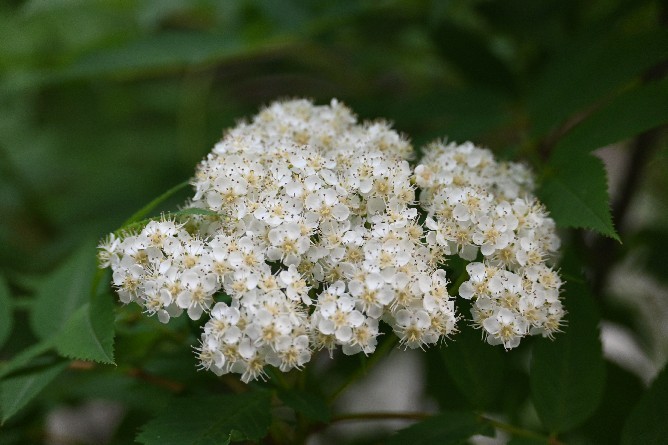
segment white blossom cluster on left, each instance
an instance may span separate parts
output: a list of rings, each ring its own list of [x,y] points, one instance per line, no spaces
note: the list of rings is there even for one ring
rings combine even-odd
[[[206,312],[210,318],[204,327],[198,354],[202,366],[218,374],[239,373],[245,382],[264,376],[266,364],[284,371],[300,367],[310,360],[312,350],[341,348],[347,354],[374,352],[381,320],[388,324],[406,347],[416,348],[436,343],[454,333],[457,317],[444,271],[438,269],[446,253],[440,245],[427,243],[424,228],[418,221],[413,175],[407,159],[413,151],[408,142],[383,122],[358,124],[350,110],[334,100],[329,106],[315,106],[304,99],[274,103],[251,120],[230,130],[200,165],[193,181],[195,194],[186,207],[217,212],[217,218],[191,216],[187,224],[168,219],[150,222],[138,232],[109,237],[100,247],[103,265],[111,267],[121,302],[138,302],[148,314],[157,314],[163,323],[185,311],[191,319],[198,319]]]

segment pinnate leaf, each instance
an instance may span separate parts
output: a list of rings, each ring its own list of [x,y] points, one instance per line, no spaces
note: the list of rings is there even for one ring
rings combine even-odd
[[[599,318],[594,302],[585,285],[573,281],[566,284],[565,305],[568,311],[565,334],[558,334],[554,340],[544,339],[537,341],[533,350],[530,372],[530,382],[533,402],[540,419],[550,432],[560,432],[567,431],[580,424],[593,414],[601,400],[605,383],[605,368],[598,328]]]
[[[665,366],[635,407],[629,416],[624,426],[622,434],[622,445],[629,445],[640,444],[645,445],[656,445],[665,444],[668,436],[668,395],[668,366]]]
[[[96,263],[96,255],[95,248],[92,243],[86,243],[65,262],[41,282],[35,297],[34,308],[31,313],[30,323],[33,331],[40,339],[48,339],[59,333],[70,317],[82,306],[87,302],[91,292],[91,282],[95,273]]]
[[[55,343],[57,351],[62,355],[69,358],[114,364],[113,342],[114,338],[114,307],[112,297],[103,293],[92,298],[90,302],[79,308],[66,323],[63,329],[57,337]]]
[[[22,374],[4,379],[0,384],[0,406],[2,409],[2,422],[4,423],[30,402],[34,398],[64,370],[69,365],[66,363],[59,363],[26,374]]]
[[[402,430],[398,431],[395,435],[391,436],[387,443],[389,445],[419,444],[423,445],[455,445],[468,443],[468,439],[474,435],[493,435],[494,431],[490,424],[480,417],[471,412],[463,412],[454,411],[450,412],[443,412]]]
[[[262,390],[254,390],[243,394],[196,397],[174,400],[167,409],[143,426],[136,440],[145,445],[227,445],[233,440],[258,440],[266,435],[271,420],[270,411],[270,393]]]
[[[13,322],[12,311],[12,304],[10,292],[6,282],[0,274],[0,347],[1,349],[11,332]]]
[[[551,160],[548,167],[549,171],[540,188],[538,194],[558,226],[590,229],[619,241],[619,237],[613,225],[608,199],[607,186],[607,176],[601,160],[585,153],[574,156],[554,156]]]

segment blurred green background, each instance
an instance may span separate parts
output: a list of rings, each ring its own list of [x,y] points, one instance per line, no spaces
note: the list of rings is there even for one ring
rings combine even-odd
[[[189,178],[224,130],[277,98],[308,97],[322,104],[335,97],[349,105],[362,119],[386,118],[412,138],[416,148],[438,137],[490,146],[500,158],[529,161],[541,175],[554,142],[596,108],[645,83],[665,80],[668,51],[668,7],[659,0],[487,0],[283,1],[261,0],[218,1],[208,0],[37,0],[0,2],[0,270],[17,298],[30,295],[43,277],[86,240],[96,240],[116,228],[136,210],[168,188]],[[668,355],[665,338],[668,315],[665,286],[668,277],[668,153],[665,128],[651,131],[606,152],[613,188],[612,211],[623,244],[582,232],[564,232],[565,247],[579,253],[587,267],[604,317],[628,329],[656,369]],[[610,288],[619,274],[640,275],[642,283],[651,283],[655,297],[648,305],[634,305]],[[32,341],[19,339],[5,349],[7,355]],[[185,192],[166,206],[173,207],[188,196]]]
[[[38,0],[25,2],[2,2],[0,17],[0,265],[14,273],[34,273],[47,270],[85,236],[99,236],[119,225],[129,214],[168,187],[188,178],[225,128],[277,98],[306,96],[324,104],[334,96],[351,106],[362,118],[388,118],[418,146],[432,138],[469,139],[515,156],[515,152],[563,123],[564,119],[625,84],[648,67],[641,53],[658,51],[645,43],[653,41],[660,23],[660,1],[632,1],[363,1],[347,2],[246,0],[242,1],[170,0],[142,1],[104,0]],[[619,47],[619,54],[606,54],[612,45],[630,38],[632,48]]]

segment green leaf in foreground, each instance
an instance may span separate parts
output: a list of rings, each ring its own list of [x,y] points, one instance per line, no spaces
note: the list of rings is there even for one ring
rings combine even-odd
[[[52,339],[48,340],[45,340],[35,344],[23,350],[12,358],[11,360],[1,365],[0,366],[0,379],[7,375],[8,375],[28,366],[38,357],[48,352],[54,347]]]
[[[387,443],[389,445],[422,444],[420,445],[449,445],[466,444],[471,436],[480,434],[489,436],[495,434],[492,426],[483,419],[471,412],[443,412],[407,428],[399,431],[394,435],[390,437]]]
[[[605,383],[605,369],[598,327],[599,317],[593,299],[583,284],[568,282],[565,294],[565,306],[568,311],[565,334],[560,334],[552,341],[543,338],[537,341],[533,350],[530,372],[530,380],[533,402],[540,419],[550,432],[562,432],[567,431],[580,424],[593,414],[601,400]]]
[[[586,152],[629,138],[642,132],[668,122],[668,78],[627,92],[619,96],[575,127],[558,142],[556,150],[574,155],[579,153]]]
[[[580,154],[576,156],[557,156],[549,162],[550,171],[539,191],[539,196],[558,226],[591,229],[619,241],[619,237],[613,225],[608,199],[607,186],[607,176],[601,160],[589,154]]]
[[[233,438],[237,440],[258,440],[266,435],[271,420],[270,411],[270,393],[266,391],[254,390],[246,393],[235,395],[225,395],[174,399],[167,409],[143,426],[140,433],[137,437],[137,441],[145,445],[228,445]]]
[[[503,353],[499,348],[492,348],[480,339],[480,332],[470,328],[464,328],[458,335],[456,341],[450,342],[447,346],[440,349],[441,356],[450,375],[458,388],[474,408],[483,409],[491,408],[503,389],[504,366]]]
[[[2,410],[2,422],[4,423],[26,405],[35,397],[63,371],[67,368],[68,363],[60,363],[39,370],[5,379],[0,384],[0,406]]]
[[[48,339],[59,332],[70,317],[82,306],[87,302],[90,295],[92,281],[96,267],[96,252],[92,243],[86,243],[64,263],[47,277],[40,285],[35,296],[34,307],[31,313],[30,323],[33,331],[40,339]]]
[[[13,319],[11,298],[9,289],[4,279],[0,274],[0,349],[2,347],[9,336],[11,332]]]
[[[94,297],[91,301],[80,308],[67,322],[55,341],[57,351],[62,355],[69,358],[114,364],[113,344],[114,338],[114,307],[111,295],[103,294]]]
[[[283,390],[279,394],[280,399],[288,406],[312,420],[319,421],[325,423],[329,421],[331,414],[326,402],[323,398],[311,392],[295,390]]]
[[[649,388],[642,397],[629,416],[624,426],[622,436],[622,445],[656,445],[665,444],[668,436],[668,387],[668,366],[665,366]]]

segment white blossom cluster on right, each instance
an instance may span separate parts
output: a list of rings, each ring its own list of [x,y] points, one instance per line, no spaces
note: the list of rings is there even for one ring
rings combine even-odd
[[[408,162],[414,152],[408,140],[383,122],[360,123],[348,108],[333,100],[329,106],[316,106],[305,99],[273,103],[248,122],[242,122],[228,132],[198,168],[193,183],[195,195],[184,206],[207,214],[149,222],[142,229],[109,236],[100,246],[101,264],[113,268],[113,282],[123,303],[135,302],[165,323],[185,312],[193,320],[207,316],[197,354],[202,367],[218,374],[239,373],[244,382],[265,377],[267,365],[285,372],[305,366],[315,350],[341,348],[345,354],[374,353],[384,321],[405,347],[420,349],[456,335],[457,315],[452,278],[445,275],[449,257],[457,255],[468,262],[466,280],[458,280],[460,297],[473,300],[472,321],[484,331],[487,342],[513,349],[525,335],[551,335],[558,329],[564,312],[559,299],[560,277],[549,265],[559,245],[553,222],[532,193],[533,181],[529,170],[516,163],[496,163],[490,151],[467,144],[432,143],[415,169]]]
[[[456,254],[471,262],[465,267],[470,278],[459,286],[459,296],[473,301],[472,315],[474,323],[482,329],[489,344],[502,344],[507,349],[518,346],[523,336],[537,334],[550,336],[559,329],[564,312],[559,296],[562,281],[557,273],[548,265],[554,258],[561,243],[555,232],[555,225],[540,202],[532,195],[533,179],[530,171],[518,163],[497,163],[489,150],[477,147],[470,143],[460,145],[435,142],[427,147],[420,165],[415,168],[416,182],[421,190],[420,205],[427,213],[425,225],[430,230],[426,240],[441,247],[449,254]]]

